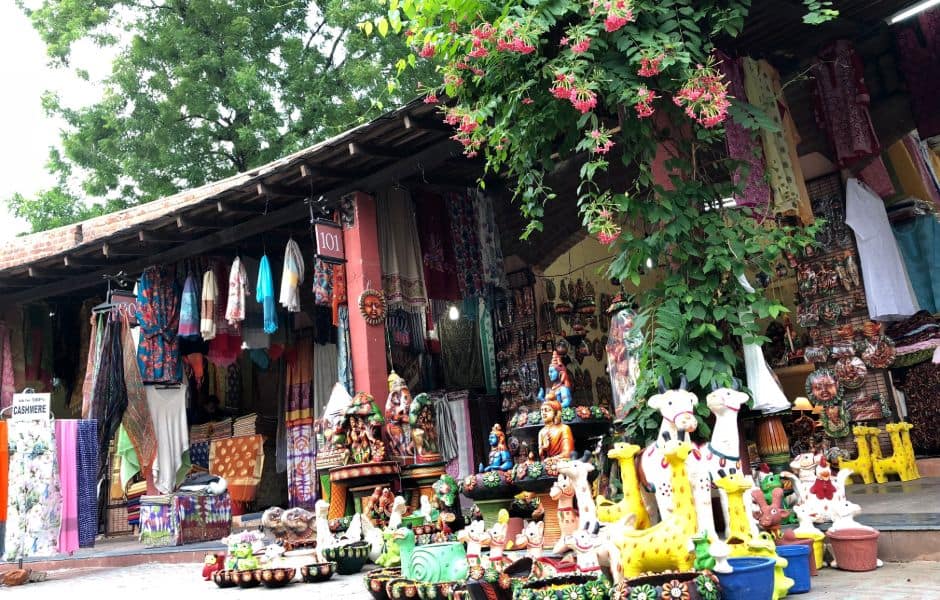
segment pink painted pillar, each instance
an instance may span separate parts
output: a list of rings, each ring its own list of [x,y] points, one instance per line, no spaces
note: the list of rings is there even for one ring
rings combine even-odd
[[[357,191],[353,198],[355,215],[353,227],[344,227],[344,243],[347,262],[347,288],[350,310],[350,343],[355,391],[365,391],[380,399],[385,399],[388,374],[386,360],[384,326],[369,326],[361,316],[358,309],[358,298],[365,289],[382,289],[382,274],[379,251],[375,199],[366,194]]]

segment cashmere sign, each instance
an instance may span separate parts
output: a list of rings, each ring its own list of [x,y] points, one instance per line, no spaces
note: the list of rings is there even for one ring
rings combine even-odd
[[[13,395],[11,420],[38,420],[49,419],[50,415],[50,408],[51,394],[47,393],[22,393]]]

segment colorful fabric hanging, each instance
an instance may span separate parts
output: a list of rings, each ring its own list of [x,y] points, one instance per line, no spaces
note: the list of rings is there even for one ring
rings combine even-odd
[[[304,263],[302,253],[298,243],[291,238],[286,245],[279,299],[281,305],[291,312],[300,312],[300,286],[304,278]]]
[[[905,139],[896,142],[886,152],[893,172],[903,193],[908,196],[931,202],[940,207],[940,195],[930,183],[922,166],[919,154],[916,150],[916,144],[912,144]]]
[[[79,548],[78,495],[78,465],[77,444],[78,420],[55,420],[55,434],[61,501],[61,523],[58,542],[58,553],[70,554]]]
[[[127,396],[124,378],[124,367],[123,350],[121,342],[121,324],[106,318],[102,336],[100,358],[94,388],[94,397],[91,403],[93,418],[98,422],[98,454],[103,457],[108,455],[109,444],[117,432],[127,405]],[[97,477],[102,478],[105,474],[106,461],[102,460]]]
[[[910,90],[911,106],[919,134],[924,139],[940,134],[940,80],[937,75],[940,71],[940,7],[918,14],[917,19],[912,19],[897,26],[896,34],[898,50],[897,55],[900,69]]]
[[[479,303],[478,321],[479,325],[482,355],[484,378],[487,394],[496,394],[497,390],[497,374],[496,355],[492,315],[490,310],[483,298],[480,298]]]
[[[829,45],[821,51],[812,68],[815,79],[816,120],[821,129],[825,131],[834,150],[837,166],[843,168],[861,159],[877,155],[880,151],[880,145],[869,115],[870,96],[864,81],[864,68],[852,44],[844,39]]]
[[[770,203],[771,191],[765,179],[765,168],[763,152],[759,141],[754,134],[730,117],[725,121],[726,145],[729,157],[747,166],[747,179],[741,192],[735,195],[736,204],[740,206],[765,207]],[[719,68],[725,77],[730,95],[743,101],[747,100],[742,69],[740,61],[719,52]],[[741,169],[737,169],[733,175],[733,184],[741,185]]]
[[[7,511],[9,487],[9,444],[8,425],[6,420],[0,420],[0,556],[4,555],[4,546],[6,534]]]
[[[382,270],[382,283],[388,307],[393,308],[399,307],[410,311],[423,311],[427,303],[427,299],[421,250],[415,218],[415,209],[409,193],[405,190],[392,188],[381,191],[376,198],[376,206],[380,257]]]
[[[154,425],[141,375],[137,368],[139,361],[135,360],[132,336],[127,318],[120,325],[123,335],[123,354],[124,362],[123,366],[126,406],[121,422],[133,443],[141,466],[145,468],[150,468],[156,458],[157,442]],[[178,368],[181,372],[181,363],[178,362]]]
[[[904,221],[890,224],[905,263],[910,280],[920,308],[934,314],[940,311],[940,223],[934,215],[926,214]]]
[[[264,463],[263,436],[259,435],[235,437],[212,440],[210,447],[209,471],[226,479],[229,493],[233,502],[233,514],[242,514],[246,505],[255,499],[258,485],[260,481]]]
[[[235,362],[227,366],[227,384],[225,390],[225,407],[232,409],[237,409],[241,407],[242,403],[242,382],[241,369],[237,362]]]
[[[505,271],[499,231],[495,216],[492,197],[483,194],[479,189],[472,194],[472,199],[480,246],[483,282],[488,289],[508,287]]]
[[[339,321],[337,335],[337,381],[343,385],[348,393],[351,394],[354,388],[354,384],[352,368],[352,360],[349,327],[349,311],[348,306],[340,306],[338,311],[339,317]]]
[[[286,428],[286,454],[289,502],[291,507],[301,507],[311,509],[316,502],[315,457],[315,450],[313,426],[313,416],[312,387],[314,371],[314,346],[311,338],[304,338],[297,341],[294,349],[287,354],[285,430]]]
[[[247,272],[240,258],[236,257],[232,264],[229,278],[228,297],[225,318],[230,325],[234,326],[245,319],[246,309],[245,300],[249,293]]]
[[[869,162],[858,174],[858,179],[863,182],[874,191],[882,198],[888,198],[896,194],[895,188],[882,157],[879,155]]]
[[[276,332],[278,328],[273,279],[269,261],[266,254],[261,258],[256,289],[256,301],[263,306],[264,323],[263,327],[266,334],[272,334]]]
[[[199,300],[194,276],[190,273],[185,280],[181,301],[178,335],[181,337],[198,337],[200,334],[200,300]]]
[[[2,357],[0,357],[0,408],[6,408],[12,405],[12,399],[15,392],[15,376],[13,367],[12,348],[12,339],[10,331],[5,323],[0,322],[0,345],[2,345]]]
[[[210,268],[206,270],[203,276],[201,307],[200,332],[201,337],[206,341],[210,341],[216,337],[216,311],[219,293],[218,284],[214,270]]]
[[[77,439],[77,452],[78,522],[79,547],[85,548],[94,546],[95,540],[98,530],[97,483],[97,475],[98,468],[97,423],[93,420],[83,420],[78,422]]]
[[[419,238],[421,242],[423,270],[428,297],[432,299],[449,300],[455,301],[461,299],[457,276],[457,268],[447,206],[442,197],[436,194],[422,193],[415,197],[415,214]]]
[[[315,302],[319,306],[329,306],[332,304],[333,286],[333,265],[317,258],[314,264],[314,274],[312,286]]]
[[[175,383],[180,381],[182,374],[177,334],[179,327],[179,300],[175,279],[168,267],[154,266],[147,269],[142,273],[138,287],[136,319],[140,327],[140,337],[137,349],[137,358],[141,380],[146,383]]]
[[[763,111],[776,126],[777,132],[762,127],[760,134],[763,147],[770,187],[773,192],[772,209],[775,214],[787,216],[796,215],[805,225],[813,221],[811,205],[796,150],[798,136],[788,109],[783,100],[782,90],[776,70],[764,60],[758,61],[745,57],[742,61],[745,88],[748,100]]]
[[[339,320],[339,307],[348,303],[346,279],[346,268],[344,264],[337,264],[333,266],[333,289],[331,306],[332,308],[332,326],[338,326]]]
[[[482,258],[480,252],[480,244],[473,206],[465,194],[447,193],[445,199],[448,210],[460,292],[460,297],[466,300],[478,297],[482,294],[484,287]],[[477,303],[473,301],[474,311]]]
[[[4,559],[12,562],[21,558],[51,556],[57,552],[62,508],[55,436],[53,423],[49,420],[24,421],[8,421],[9,465],[9,484],[7,522]]]

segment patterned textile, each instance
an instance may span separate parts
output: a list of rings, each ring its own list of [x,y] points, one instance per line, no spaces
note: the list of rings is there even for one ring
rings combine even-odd
[[[753,207],[765,207],[770,203],[771,191],[765,179],[765,168],[763,152],[759,143],[749,130],[738,123],[732,118],[725,121],[726,141],[727,152],[731,158],[744,164],[748,170],[748,177],[740,194],[735,195],[736,204]],[[719,53],[719,67],[724,75],[731,95],[743,101],[747,100],[740,61]],[[741,170],[736,170],[732,178],[735,185],[741,185]]]
[[[127,404],[121,422],[134,446],[140,465],[145,469],[149,469],[156,457],[157,451],[157,439],[145,389],[141,378],[141,374],[137,369],[140,360],[135,360],[132,335],[126,318],[122,325],[124,352],[124,380]],[[182,363],[177,360],[177,371]],[[185,419],[184,421],[184,436],[185,434]]]
[[[91,326],[86,368],[82,389],[82,410],[81,415],[83,419],[88,419],[91,415],[95,384],[98,370],[102,344],[102,336],[104,327],[99,325],[103,321],[103,316],[92,314],[90,321]]]
[[[0,420],[0,556],[3,555],[6,532],[7,511],[9,487],[9,459],[8,428],[6,420]]]
[[[487,394],[496,394],[497,382],[497,376],[496,355],[493,324],[491,311],[482,297],[479,301],[478,321],[479,325],[483,370],[486,389]]]
[[[227,303],[225,315],[225,319],[229,325],[234,326],[244,320],[246,315],[246,298],[249,292],[247,271],[239,257],[236,257],[232,264],[229,278]]]
[[[461,297],[465,299],[475,298],[481,295],[483,291],[483,269],[478,232],[473,206],[465,194],[447,193],[445,197],[450,219],[451,231],[458,277],[458,283]]]
[[[200,302],[195,278],[193,274],[189,273],[185,281],[181,299],[178,335],[181,337],[198,337],[200,334]]]
[[[302,253],[298,244],[291,238],[286,245],[280,290],[279,303],[290,312],[300,312],[300,292],[299,285],[303,282],[304,274],[304,263]]]
[[[142,274],[138,288],[137,320],[140,326],[140,338],[137,350],[137,358],[142,381],[146,383],[176,383],[180,381],[182,374],[177,333],[179,326],[179,302],[175,279],[170,269],[160,266],[147,268]]]
[[[231,500],[228,492],[217,496],[205,494],[178,493],[173,496],[172,508],[176,514],[176,521],[178,529],[178,544],[186,544],[218,540],[228,535],[231,531],[232,511]]]
[[[880,152],[880,145],[868,111],[870,97],[864,82],[864,68],[852,44],[844,39],[831,44],[821,51],[813,66],[815,81],[816,116],[818,124],[826,133],[835,151],[837,165],[843,168],[861,159],[876,155]]]
[[[83,420],[78,422],[77,443],[78,473],[78,513],[79,547],[93,547],[98,530],[97,487],[98,456],[97,435],[97,423],[93,420]]]
[[[210,445],[209,441],[191,442],[190,443],[190,456],[193,464],[208,469],[209,465],[209,449]]]
[[[921,199],[933,201],[936,206],[940,207],[940,192],[933,177],[932,166],[926,162],[919,137],[912,133],[907,135],[903,138],[903,142],[912,160],[915,169],[919,178],[927,192],[927,197]]]
[[[278,321],[276,309],[276,303],[274,295],[274,284],[269,260],[266,254],[261,258],[256,287],[256,301],[263,306],[263,326],[265,333],[272,334],[276,332],[278,328]]]
[[[55,420],[56,455],[60,485],[61,509],[61,523],[58,542],[58,553],[72,554],[79,547],[78,496],[78,469],[77,454],[78,446],[77,442],[78,420]]]
[[[439,321],[445,381],[449,389],[469,389],[483,387],[484,383],[482,360],[480,345],[479,329],[476,322],[463,317],[455,321],[446,318]]]
[[[107,456],[110,442],[116,434],[127,406],[127,398],[124,374],[124,364],[121,337],[121,323],[106,320],[102,340],[101,352],[94,389],[94,397],[92,401],[92,416],[98,422],[99,456]],[[99,467],[98,478],[103,478],[106,461],[102,460]]]
[[[227,480],[229,492],[233,501],[245,503],[254,500],[258,484],[261,477],[264,459],[263,446],[263,436],[258,435],[213,440],[210,446],[209,471],[213,474],[223,477]]]
[[[174,509],[171,495],[163,496],[144,496],[139,499],[140,542],[146,547],[154,547],[173,546],[179,544],[179,536],[178,513]]]
[[[348,303],[348,295],[346,281],[346,266],[342,264],[333,265],[333,289],[331,306],[332,308],[332,326],[338,326],[339,322],[339,307]]]
[[[419,238],[421,242],[423,270],[428,297],[433,299],[448,300],[457,300],[461,298],[458,284],[456,260],[447,207],[442,197],[436,194],[422,193],[415,198],[415,212]]]
[[[10,561],[26,557],[54,555],[57,549],[61,520],[61,502],[54,430],[52,421],[8,421],[9,447],[9,486],[8,509],[4,559]]]
[[[346,388],[347,392],[351,394],[354,388],[354,384],[352,372],[352,359],[349,332],[349,313],[348,306],[339,306],[339,316],[337,350],[338,355],[337,364],[337,380]]]
[[[787,108],[782,100],[783,96],[778,74],[774,68],[764,60],[758,61],[745,57],[743,61],[744,81],[748,101],[762,110],[774,123],[779,131],[774,132],[767,129],[761,129],[760,134],[763,146],[770,186],[773,191],[773,213],[780,215],[797,215],[804,224],[812,223],[813,219],[812,211],[801,168],[796,151],[797,137],[795,126]]]
[[[875,158],[858,173],[858,178],[874,191],[882,198],[888,198],[896,194],[896,190],[881,155]]]
[[[315,304],[322,306],[329,306],[332,304],[333,288],[333,264],[324,261],[320,259],[315,259],[314,268],[314,274],[312,286],[312,290],[314,294]]]
[[[381,191],[376,198],[376,206],[380,257],[382,270],[382,284],[389,308],[401,308],[411,311],[423,311],[427,303],[422,256],[415,216],[415,209],[409,193],[402,189],[391,188]]]
[[[10,331],[5,322],[0,324],[0,345],[2,345],[2,356],[0,356],[0,408],[5,408],[11,406],[13,395],[15,392],[15,380],[12,355],[12,340]]]
[[[919,14],[917,18],[898,25],[896,31],[899,65],[911,93],[911,107],[920,136],[926,138],[940,134],[940,82],[937,75],[940,71],[940,7]]]
[[[316,465],[315,435],[312,418],[308,417],[287,423],[287,433],[288,491],[290,507],[300,507],[312,510],[317,499],[316,492]]]
[[[233,363],[228,366],[227,373],[227,381],[225,397],[225,406],[229,408],[238,408],[241,406],[242,394],[242,384],[241,369],[237,363]]]
[[[504,288],[508,287],[504,266],[504,259],[501,247],[501,240],[495,217],[492,197],[488,196],[477,190],[472,197],[478,231],[478,237],[480,245],[483,282],[489,288]]]
[[[911,368],[898,386],[907,396],[908,420],[916,426],[910,431],[911,442],[918,454],[923,453],[933,455],[940,451],[940,413],[936,408],[936,402],[940,392],[940,366],[928,360]]]
[[[216,314],[219,292],[217,278],[212,268],[206,270],[203,276],[201,307],[200,332],[201,337],[206,341],[212,340],[216,335]]]

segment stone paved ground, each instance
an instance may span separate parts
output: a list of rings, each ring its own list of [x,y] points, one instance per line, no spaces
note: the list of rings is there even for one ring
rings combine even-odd
[[[70,570],[51,572],[46,582],[2,590],[4,596],[67,600],[93,597],[88,592],[98,597],[117,598],[180,600],[199,597],[238,599],[262,598],[312,598],[328,600],[365,600],[370,597],[364,590],[361,576],[336,576],[330,581],[318,584],[295,584],[280,590],[254,589],[218,589],[214,584],[203,581],[199,575],[201,564],[148,564],[142,566],[113,569]],[[827,569],[813,579],[813,592],[799,596],[793,596],[794,600],[909,600],[940,600],[940,562],[917,562],[913,563],[889,563],[874,573],[852,573]]]

